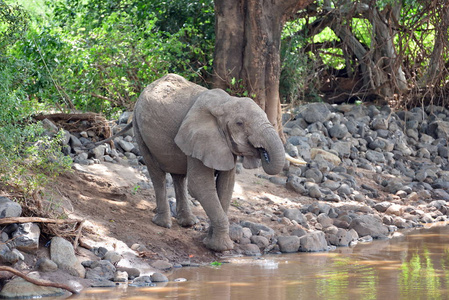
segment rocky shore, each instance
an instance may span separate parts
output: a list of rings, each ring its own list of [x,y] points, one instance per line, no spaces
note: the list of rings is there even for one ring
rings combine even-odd
[[[353,247],[359,242],[368,242],[374,239],[385,239],[400,235],[400,230],[419,227],[426,223],[446,221],[448,217],[449,185],[448,143],[449,127],[449,109],[437,106],[414,108],[408,111],[394,111],[387,106],[343,105],[333,106],[322,103],[311,103],[297,108],[284,116],[284,131],[286,138],[286,152],[291,156],[305,160],[307,164],[303,166],[290,165],[287,161],[283,174],[268,176],[256,170],[257,180],[268,182],[278,189],[250,199],[236,192],[233,199],[230,215],[230,236],[235,242],[235,249],[226,254],[255,256],[267,253],[282,253],[330,251],[336,247]],[[79,279],[77,288],[84,286],[115,286],[119,281],[137,285],[150,285],[155,282],[167,281],[166,271],[176,267],[192,265],[188,252],[176,259],[159,254],[152,258],[150,249],[139,241],[122,243],[122,247],[96,246],[74,249],[72,243],[60,237],[52,237],[46,248],[41,246],[39,225],[35,223],[20,223],[1,227],[0,262],[24,270],[36,270],[36,275],[51,278],[49,274],[60,272]],[[114,140],[113,144],[93,145],[100,139],[94,131],[65,132],[64,153],[72,157],[75,171],[87,166],[110,164],[131,166],[136,172],[148,175],[131,131]],[[7,197],[0,197],[0,218],[17,217],[21,215],[21,206]],[[18,294],[10,293],[17,288],[11,285],[24,283],[18,278],[7,282],[0,293],[0,297],[16,297],[26,289],[21,287]],[[188,234],[206,234],[208,220],[203,216],[200,221]],[[125,112],[113,126],[114,133],[124,127],[130,115]],[[57,132],[62,125],[43,120],[49,134]],[[137,188],[152,193],[151,181],[141,181]],[[237,181],[246,174],[239,163]],[[61,293],[61,290],[43,292],[38,295]],[[124,261],[136,261],[132,267]],[[284,188],[287,198],[279,193]],[[9,277],[0,272],[0,279]],[[163,247],[177,247],[169,243]],[[192,199],[192,205],[197,206],[196,200]]]

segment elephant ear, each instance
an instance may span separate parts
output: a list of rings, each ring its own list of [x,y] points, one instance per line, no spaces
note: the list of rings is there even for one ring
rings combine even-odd
[[[228,146],[225,135],[219,123],[218,117],[224,114],[222,107],[228,100],[230,96],[222,90],[215,89],[205,91],[200,94],[194,104],[186,115],[181,125],[175,138],[175,142],[180,149],[187,155],[201,160],[205,166],[216,170],[225,171],[235,168],[235,157]]]

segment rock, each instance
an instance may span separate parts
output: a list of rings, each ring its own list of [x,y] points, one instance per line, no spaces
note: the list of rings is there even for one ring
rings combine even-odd
[[[389,207],[393,204],[392,203],[385,201],[384,202],[376,203],[374,207],[377,211],[381,212],[385,212],[388,208]]]
[[[302,225],[307,224],[307,221],[305,217],[298,208],[290,208],[290,209],[286,209],[284,212],[284,216],[293,221],[293,220]]]
[[[36,266],[40,271],[45,272],[53,272],[57,270],[58,268],[57,264],[51,260],[47,258],[41,258],[37,261]]]
[[[9,264],[13,265],[19,261],[20,260],[24,260],[24,257],[22,253],[16,249],[11,250],[9,246],[5,243],[0,243],[0,262],[8,263]]]
[[[232,241],[239,243],[240,241],[243,237],[243,227],[237,224],[233,223],[229,225],[229,235]]]
[[[312,185],[311,187],[310,185],[309,192],[309,196],[313,198],[319,199],[322,198],[322,194],[320,189],[319,189],[318,185]]]
[[[154,272],[156,273],[153,273],[150,277],[151,281],[154,282],[167,282],[169,281],[167,277],[164,275],[160,273]]]
[[[18,229],[12,234],[12,238],[16,249],[27,252],[32,252],[37,250],[39,246],[40,229],[38,225],[34,223],[23,223],[18,225]]]
[[[59,288],[40,286],[36,285],[25,280],[20,277],[16,277],[6,283],[0,293],[0,298],[32,298],[51,297],[55,297],[64,295],[65,291]],[[38,272],[31,272],[26,275],[38,280],[42,280]]]
[[[313,168],[311,169],[306,170],[304,177],[311,179],[313,179],[315,183],[321,183],[323,179],[323,175],[321,171],[315,168]]]
[[[127,282],[128,280],[128,273],[125,271],[116,271],[113,282]]]
[[[117,271],[126,272],[128,274],[128,278],[132,280],[140,276],[140,270],[136,268],[122,267],[121,268],[120,266],[116,268]]]
[[[50,254],[51,260],[57,264],[59,268],[66,271],[72,275],[83,278],[85,277],[86,272],[84,268],[78,260],[77,260],[72,244],[66,240],[60,237],[53,237],[51,240],[50,250]]]
[[[265,237],[261,236],[252,236],[250,239],[252,243],[258,246],[258,248],[262,249],[266,248],[269,244],[269,240]]]
[[[278,244],[281,252],[284,253],[292,253],[297,252],[300,246],[300,238],[296,236],[279,236],[278,239]]]
[[[294,191],[302,195],[303,195],[307,194],[307,190],[305,188],[303,184],[304,180],[298,176],[290,174],[289,174],[287,178],[286,184],[286,188]]]
[[[311,154],[311,159],[313,159],[314,160],[319,158],[329,162],[333,164],[334,166],[338,166],[341,162],[341,159],[336,155],[327,151],[320,149],[316,148],[312,148],[310,152]]]
[[[329,227],[333,225],[333,220],[327,215],[323,213],[322,213],[317,216],[317,221],[325,228]]]
[[[261,255],[261,252],[259,246],[255,244],[244,244],[246,245],[241,245],[241,249],[242,249],[244,255],[249,256],[257,256]],[[255,236],[254,236],[252,237],[257,237]]]
[[[266,233],[268,236],[272,237],[275,235],[275,231],[271,228],[263,224],[255,223],[248,221],[242,221],[241,224],[241,226],[249,228],[251,231],[252,235],[257,235],[261,233],[262,231]]]
[[[109,251],[104,255],[103,259],[105,260],[109,260],[113,265],[116,265],[122,258],[122,256],[117,252],[113,251]]]
[[[87,267],[86,275],[86,279],[107,280],[113,280],[116,272],[116,268],[115,267],[110,261],[106,260],[100,260],[102,261],[98,261],[92,262],[92,263],[88,269]]]
[[[359,215],[354,218],[351,222],[349,228],[355,230],[359,236],[371,236],[374,238],[385,238],[388,234],[388,229],[382,222],[382,221],[372,215]]]
[[[91,287],[115,287],[116,285],[117,284],[112,281],[101,278],[99,279],[94,279],[91,285]]]
[[[157,260],[153,262],[152,261],[151,266],[159,270],[169,270],[173,268],[173,265],[170,263],[166,261],[162,260]]]
[[[321,122],[322,123],[330,119],[331,115],[331,113],[327,105],[323,103],[311,103],[307,105],[306,105],[304,109],[301,114],[303,117],[309,124],[317,122]]]
[[[0,196],[0,218],[19,217],[21,216],[22,210],[21,205],[18,203],[13,201],[6,197]]]
[[[328,246],[326,241],[324,232],[320,231],[314,231],[309,233],[308,233],[300,238],[299,237],[300,241],[299,251],[304,252],[311,252],[326,251]]]
[[[120,147],[126,152],[131,152],[135,147],[133,143],[125,141],[126,140],[120,140],[119,143]]]
[[[332,138],[341,139],[345,137],[348,133],[348,131],[347,127],[343,124],[337,124],[329,129],[329,134]]]
[[[145,276],[140,276],[134,279],[132,284],[131,285],[131,286],[142,287],[147,286],[151,286],[152,284],[151,277],[149,276],[143,275]]]

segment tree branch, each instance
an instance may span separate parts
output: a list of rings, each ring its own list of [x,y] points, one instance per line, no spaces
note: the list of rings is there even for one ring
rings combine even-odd
[[[65,219],[67,220],[59,219],[55,219],[36,217],[11,217],[7,218],[0,218],[0,225],[12,224],[19,223],[45,223],[64,224],[68,224],[73,223],[82,222],[81,220]]]
[[[36,285],[43,286],[59,288],[66,290],[72,293],[73,294],[79,294],[79,292],[71,287],[67,285],[59,283],[49,282],[44,281],[33,278],[13,268],[5,266],[0,266],[0,271],[6,271],[18,276],[26,280],[27,281]]]

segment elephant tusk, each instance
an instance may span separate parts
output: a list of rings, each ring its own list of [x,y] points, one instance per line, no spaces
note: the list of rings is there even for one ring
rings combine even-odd
[[[301,159],[291,157],[289,154],[285,153],[285,156],[287,160],[296,165],[306,165],[307,163],[307,162]]]

